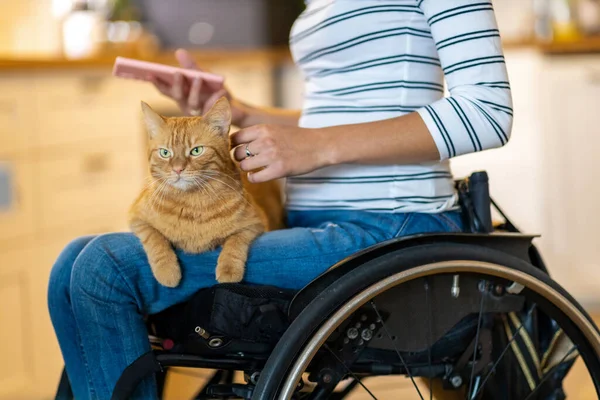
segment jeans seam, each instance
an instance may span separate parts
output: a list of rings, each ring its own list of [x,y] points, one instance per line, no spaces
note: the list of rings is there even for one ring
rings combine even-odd
[[[396,238],[402,235],[402,232],[405,230],[409,223],[412,219],[414,214],[413,213],[409,213],[405,215],[407,216],[406,217],[402,224],[396,233],[395,233],[393,237]]]
[[[77,332],[76,332],[78,343],[84,363],[86,371],[86,377],[88,381],[88,389],[91,399],[95,398],[96,396],[94,388],[92,384],[91,373],[88,360],[82,341],[79,327],[77,324]]]
[[[455,232],[460,232],[462,231],[461,228],[444,213],[439,213],[441,214],[438,214],[440,219],[444,220],[444,222],[448,224]]]
[[[123,276],[118,264],[111,254],[104,246],[100,246],[100,251],[111,264],[116,272],[114,277],[110,285],[110,292],[107,297],[111,298],[115,288],[115,282],[119,279],[131,291],[131,287]],[[80,336],[80,346],[86,369],[86,373],[88,380],[90,394],[95,394],[96,392],[92,383],[91,376],[92,376],[85,351],[83,346],[83,342]],[[100,301],[110,308],[113,314],[119,311],[115,304],[97,299],[94,301]],[[91,297],[91,296],[86,290],[82,290],[82,294]],[[138,305],[136,300],[137,307],[141,310]],[[77,323],[77,318],[75,318],[75,322]],[[91,399],[95,398],[92,395]],[[79,324],[78,329],[79,331]]]
[[[92,384],[92,376],[87,355],[83,345],[82,336],[80,332],[81,330],[77,318],[73,315],[76,328],[76,334],[78,342],[78,346],[81,352],[81,354],[85,368],[85,372],[86,378],[88,382],[88,391],[91,399],[97,397],[94,388]],[[94,238],[84,246],[79,253],[75,258],[73,262],[73,268],[77,262],[81,257],[84,251],[95,238]],[[71,311],[74,315],[74,310],[72,297],[72,293],[71,282],[69,285],[69,300]],[[73,275],[71,271],[71,280]]]

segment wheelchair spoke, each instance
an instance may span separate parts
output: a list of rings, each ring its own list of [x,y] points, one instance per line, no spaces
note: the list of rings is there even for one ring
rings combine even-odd
[[[573,352],[577,350],[577,346],[573,346],[562,358],[556,365],[547,372],[543,378],[533,390],[525,399],[525,400],[529,400],[537,391],[548,378],[553,374],[555,370],[559,368],[562,364]]]
[[[477,390],[471,398],[474,400],[484,387],[486,382],[491,376],[500,362],[503,358],[505,354],[510,348],[511,345],[517,337],[517,336],[520,331],[524,326],[524,322],[522,322],[519,327],[514,333],[509,341],[493,365],[481,383],[481,384]]]
[[[431,300],[429,294],[429,282],[427,278],[425,278],[425,291],[426,303],[428,310],[429,317],[428,320],[428,360],[430,372],[429,380],[429,384],[430,400],[434,399],[433,398],[432,381],[433,377],[432,368],[432,348],[433,344],[432,331],[432,321],[433,317]]]
[[[344,368],[353,378],[356,382],[362,386],[365,391],[374,399],[377,400],[377,399],[369,389],[363,384],[358,376],[353,372],[351,370],[335,353],[326,343],[322,346],[329,351]]]
[[[480,332],[483,318],[483,312],[485,300],[485,296],[486,286],[485,281],[482,281],[483,285],[483,290],[481,290],[481,297],[477,328],[475,342],[473,350],[473,354],[472,365],[471,373],[469,381],[469,387],[467,393],[467,400],[469,400],[469,396],[471,392],[472,388],[475,369],[475,364],[477,352],[479,341]]]
[[[381,315],[378,310],[374,302],[371,299],[370,303],[381,323],[385,333],[391,342],[393,346],[395,351],[403,365],[409,377],[421,400],[425,400],[424,399],[416,383],[412,374],[400,352],[397,347],[395,342],[392,338]]]

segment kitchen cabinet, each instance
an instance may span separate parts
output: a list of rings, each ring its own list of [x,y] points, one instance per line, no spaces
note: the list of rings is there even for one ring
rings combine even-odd
[[[545,84],[539,96],[543,112],[542,125],[545,137],[541,151],[545,154],[543,167],[547,177],[544,181],[546,208],[544,231],[547,236],[546,250],[558,280],[584,302],[598,305],[597,293],[600,288],[600,253],[598,228],[600,221],[597,204],[600,193],[600,167],[598,156],[600,150],[600,55],[582,56],[557,56],[545,59],[542,74]]]

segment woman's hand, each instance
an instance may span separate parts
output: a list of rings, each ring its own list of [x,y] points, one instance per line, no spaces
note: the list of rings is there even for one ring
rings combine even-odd
[[[304,174],[334,163],[330,153],[326,135],[319,129],[309,129],[280,125],[255,125],[232,134],[231,141],[234,159],[240,162],[241,169],[248,172],[248,178],[250,182],[256,183],[268,181],[284,177]]]
[[[198,78],[193,81],[190,85],[184,77],[180,74],[175,74],[173,84],[171,85],[154,76],[151,77],[152,81],[157,89],[166,96],[171,98],[176,101],[181,110],[188,115],[202,115],[210,109],[220,97],[226,97],[229,101],[232,107],[232,124],[240,126],[245,117],[245,113],[239,103],[233,100],[231,95],[225,87],[215,91],[208,85],[204,84],[203,80]],[[181,67],[189,69],[200,70],[191,56],[187,51],[180,49],[176,51],[175,55]]]

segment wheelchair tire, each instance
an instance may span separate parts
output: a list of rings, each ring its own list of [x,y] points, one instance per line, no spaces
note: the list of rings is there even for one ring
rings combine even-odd
[[[596,391],[600,399],[600,333],[589,316],[574,298],[542,271],[523,260],[499,251],[475,245],[441,243],[421,245],[388,253],[371,260],[349,272],[328,287],[301,312],[281,339],[264,367],[252,398],[258,400],[291,399],[303,374],[312,358],[334,330],[348,318],[353,312],[373,298],[391,288],[414,279],[441,274],[465,273],[504,279],[516,282],[524,286],[523,294],[535,301],[543,311],[557,322],[576,346],[592,378]]]

